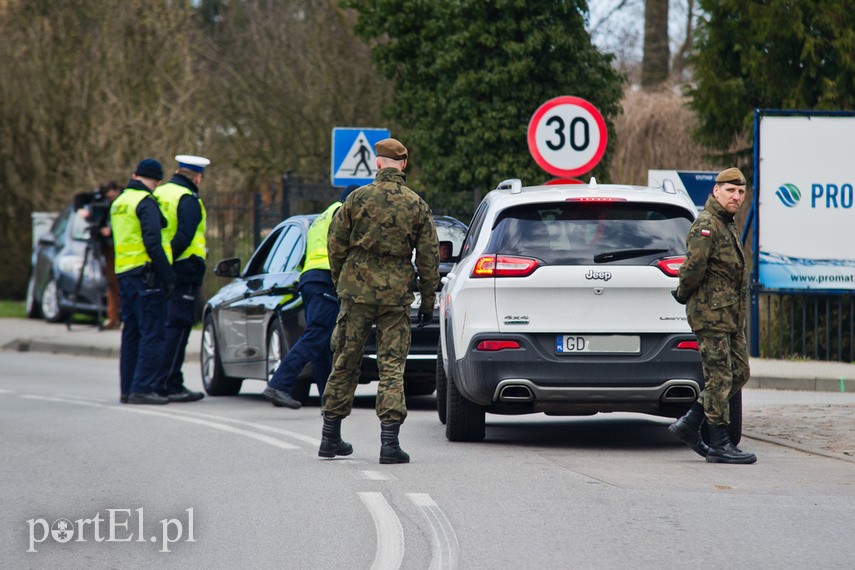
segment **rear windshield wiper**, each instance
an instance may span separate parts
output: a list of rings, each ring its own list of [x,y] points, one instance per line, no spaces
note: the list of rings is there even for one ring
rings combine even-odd
[[[665,253],[669,251],[668,249],[626,249],[628,250],[623,250],[599,253],[594,256],[593,259],[595,263],[604,263],[656,254]]]

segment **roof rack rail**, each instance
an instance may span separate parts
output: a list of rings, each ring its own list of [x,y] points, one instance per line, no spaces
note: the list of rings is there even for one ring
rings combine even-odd
[[[503,181],[498,184],[496,189],[501,190],[509,190],[513,194],[517,194],[521,192],[522,188],[521,179],[508,179]]]

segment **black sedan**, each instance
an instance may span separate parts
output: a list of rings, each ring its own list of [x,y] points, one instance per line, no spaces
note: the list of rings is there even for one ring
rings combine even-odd
[[[290,217],[276,226],[265,238],[241,272],[241,261],[236,258],[221,260],[214,269],[215,275],[234,279],[207,301],[202,316],[204,325],[200,355],[204,388],[209,395],[236,395],[245,379],[268,380],[278,366],[282,357],[302,334],[305,324],[303,307],[296,285],[304,255],[306,231],[316,215],[298,215]],[[436,348],[439,332],[436,308],[434,322],[421,329],[413,328],[412,346],[405,373],[405,392],[411,395],[431,394],[435,388]],[[440,242],[447,242],[442,250],[450,248],[451,256],[458,255],[467,227],[453,217],[435,216]],[[367,343],[360,382],[367,383],[378,378],[372,336]],[[307,401],[311,384],[311,363],[301,373],[293,394],[298,400]],[[450,270],[452,258],[446,253],[446,260],[440,265],[443,274]],[[414,324],[419,299],[412,310]]]
[[[27,292],[26,305],[27,315],[32,318],[42,317],[49,322],[63,321],[73,313],[99,314],[105,311],[106,280],[103,269],[103,257],[96,251],[86,249],[91,245],[97,247],[97,240],[90,241],[90,231],[88,223],[69,205],[60,212],[49,229],[34,245],[31,260],[31,269]]]

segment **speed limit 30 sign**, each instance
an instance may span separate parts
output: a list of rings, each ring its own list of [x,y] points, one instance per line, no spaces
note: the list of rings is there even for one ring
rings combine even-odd
[[[562,96],[550,100],[539,107],[530,120],[527,133],[529,150],[539,166],[549,173],[561,177],[571,177],[585,173],[594,168],[604,155],[608,138],[605,122],[601,114],[589,101],[573,96]]]

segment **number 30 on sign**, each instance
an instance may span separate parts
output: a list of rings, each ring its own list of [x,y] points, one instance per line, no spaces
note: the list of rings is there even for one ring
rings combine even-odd
[[[588,172],[601,160],[607,145],[607,132],[605,122],[600,112],[589,102],[581,98],[570,96],[563,96],[552,99],[541,105],[533,115],[528,126],[528,146],[533,158],[542,169],[555,176],[572,177]]]

